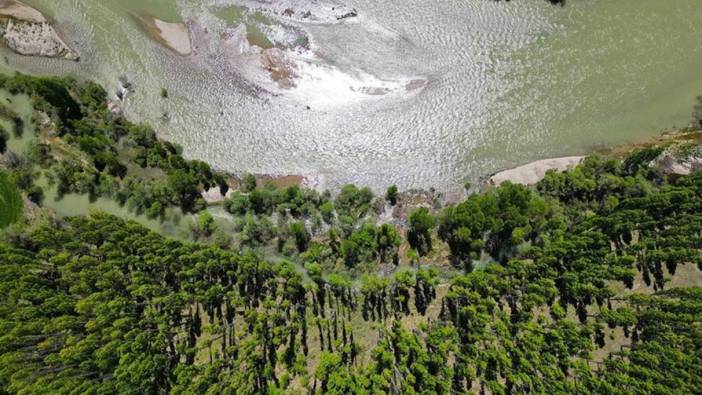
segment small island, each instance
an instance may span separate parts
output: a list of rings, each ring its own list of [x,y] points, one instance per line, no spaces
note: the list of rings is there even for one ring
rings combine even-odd
[[[0,35],[7,46],[16,53],[26,56],[36,56],[54,58],[62,58],[74,61],[79,61],[79,54],[63,39],[55,28],[41,12],[23,3],[15,0],[0,0]]]

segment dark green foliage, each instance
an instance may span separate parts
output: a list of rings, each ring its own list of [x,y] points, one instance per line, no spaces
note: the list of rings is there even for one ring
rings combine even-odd
[[[286,215],[289,214],[296,218],[307,217],[318,210],[322,201],[316,192],[311,190],[303,190],[297,186],[293,186],[285,188],[276,188],[272,186],[266,186],[266,187],[255,189],[247,194],[235,193],[228,199],[224,203],[226,209],[231,213],[237,215],[242,215],[250,210],[259,215],[269,215],[276,212]]]
[[[603,393],[700,393],[702,389],[702,380],[700,380],[700,366],[702,366],[702,328],[702,288],[673,289],[651,296],[638,295],[631,298],[631,308],[625,313],[630,319],[616,325],[626,325],[632,332],[632,338],[636,338],[631,347],[616,353],[603,364],[600,377],[590,378],[586,383],[588,391]]]
[[[257,182],[256,177],[252,174],[247,174],[242,181],[242,190],[245,192],[251,192],[255,190],[257,185]]]
[[[374,226],[372,222],[367,222],[359,229],[354,231],[340,243],[340,254],[346,266],[352,268],[362,264],[370,264],[375,262],[386,263],[391,261],[396,263],[397,257],[397,250],[401,243],[401,239],[396,229],[392,225],[384,224],[379,227]]]
[[[260,214],[271,214],[275,206],[274,196],[272,190],[267,188],[253,190],[249,195],[249,199],[251,207],[255,213]]]
[[[398,193],[398,189],[396,185],[393,185],[388,188],[386,192],[385,199],[394,207],[397,203]]]
[[[14,94],[23,93],[40,98],[47,110],[56,115],[64,124],[72,120],[79,119],[82,115],[80,105],[70,93],[69,88],[77,85],[77,81],[69,78],[62,79],[57,77],[35,77],[19,74],[14,75],[14,76],[4,79],[3,87]]]
[[[0,244],[1,269],[0,325],[7,330],[0,340],[1,366],[0,387],[11,392],[68,392],[81,387],[86,391],[128,393],[159,393],[178,385],[177,371],[192,365],[195,342],[200,335],[202,314],[222,321],[222,334],[235,346],[231,324],[235,318],[234,304],[241,304],[248,312],[237,318],[257,321],[257,306],[277,294],[266,284],[278,270],[287,280],[281,301],[300,302],[300,283],[289,269],[271,267],[250,256],[238,256],[218,249],[185,245],[164,239],[133,223],[125,223],[113,217],[97,215],[91,218],[73,218],[61,228],[42,227],[28,237],[29,245],[42,246],[37,250]],[[250,336],[241,336],[240,364],[257,355],[246,350],[246,342],[266,345],[267,328],[254,325]],[[245,393],[262,391],[273,373],[263,369],[244,369],[240,376],[259,375],[264,379]],[[261,368],[271,363],[271,355],[264,352]],[[202,282],[203,269],[209,272],[209,281]],[[228,293],[241,296],[233,300],[222,298]],[[17,275],[30,266],[34,269],[22,275]],[[194,336],[179,336],[183,332]]]
[[[655,147],[650,147],[635,151],[635,152],[630,155],[623,161],[622,166],[623,171],[628,175],[633,175],[637,173],[645,166],[658,157],[666,148],[661,146],[657,146]]]
[[[192,211],[195,206],[196,201],[199,197],[199,193],[197,189],[197,180],[193,175],[182,170],[177,170],[168,176],[168,187],[174,192],[177,199],[180,203],[181,207],[184,211]]]
[[[462,262],[468,262],[472,259],[478,259],[485,245],[484,238],[486,219],[480,206],[480,199],[477,195],[473,195],[466,201],[456,206],[449,207],[443,210],[439,218],[438,236],[447,243],[454,258]]]
[[[425,255],[432,251],[432,246],[431,233],[436,224],[435,218],[432,215],[427,208],[422,207],[410,214],[409,223],[409,228],[407,234],[408,241],[413,248],[417,250],[420,255]]]
[[[290,230],[292,234],[295,241],[295,244],[299,252],[303,252],[307,250],[310,242],[311,237],[305,226],[302,222],[297,221],[290,224]]]
[[[8,132],[1,125],[0,128],[0,154],[6,153],[5,152],[7,148],[7,143],[10,138],[10,136]]]
[[[363,263],[369,263],[374,259],[377,246],[375,237],[373,224],[366,224],[363,228],[351,234],[348,238],[341,241],[340,248],[341,255],[346,266],[353,267]]]
[[[448,244],[454,259],[465,264],[469,269],[471,260],[479,259],[482,252],[487,252],[496,260],[504,261],[509,258],[515,247],[525,242],[537,242],[545,231],[555,231],[563,226],[563,221],[556,208],[524,186],[505,183],[503,185],[482,195],[473,194],[465,201],[456,206],[445,208],[439,217],[439,237]]]
[[[23,207],[22,199],[13,180],[9,177],[7,173],[0,169],[0,229],[6,227],[11,224],[16,222],[22,215]]]
[[[392,223],[375,224],[372,191],[348,185],[335,198],[298,187],[257,187],[253,176],[223,206],[237,217],[234,226],[241,253],[217,247],[230,245],[228,237],[213,245],[171,241],[138,225],[102,214],[12,226],[0,236],[0,393],[270,394],[289,393],[375,394],[514,393],[702,393],[702,289],[666,289],[666,279],[686,263],[702,268],[702,172],[668,181],[647,164],[661,153],[659,147],[636,152],[622,162],[592,156],[571,172],[550,172],[535,190],[507,183],[444,209],[435,217],[426,207],[410,213],[407,240],[422,256],[437,248],[430,266],[398,266],[402,234]],[[61,137],[77,158],[64,157],[51,151],[30,156],[49,168],[49,178],[56,182],[60,193],[77,192],[113,197],[137,212],[156,218],[171,204],[193,212],[205,207],[199,190],[227,184],[203,162],[184,160],[180,147],[158,140],[151,129],[111,119],[105,108],[106,94],[99,86],[68,80],[0,77],[0,84],[35,96],[36,105],[61,121]],[[23,208],[18,189],[38,203],[44,193],[35,184],[34,163],[20,160],[0,181],[2,196],[2,219]],[[213,241],[221,232],[210,212],[202,212],[191,225],[195,240]],[[432,265],[443,263],[438,239],[446,243],[454,261],[469,270],[448,280]],[[613,291],[618,282],[632,289],[639,277],[651,294],[625,297]],[[622,347],[595,361],[593,351],[609,344],[619,331],[623,332]],[[276,254],[274,264],[261,258],[275,242],[295,264]],[[474,271],[471,262],[489,255],[495,262]],[[72,117],[69,99],[79,105],[80,116]],[[156,173],[154,178],[138,176],[141,171]],[[58,109],[51,104],[62,101],[70,107]],[[397,191],[387,190],[390,203]],[[341,273],[324,272],[336,266]]]
[[[27,192],[27,196],[29,200],[38,205],[41,205],[44,199],[44,193],[43,189],[39,186],[35,185],[33,185],[25,192]]]
[[[6,392],[69,392],[77,388],[96,393],[272,393],[302,390],[318,393],[463,393],[475,389],[497,393],[653,393],[698,393],[702,384],[700,365],[702,291],[698,288],[666,290],[651,296],[616,297],[608,285],[617,280],[631,286],[637,266],[658,290],[664,286],[664,269],[672,273],[682,263],[702,264],[702,174],[682,177],[673,184],[627,183],[638,192],[616,189],[617,204],[603,204],[596,192],[603,180],[625,178],[604,162],[592,161],[580,169],[582,185],[595,185],[573,203],[589,208],[589,214],[559,209],[562,190],[545,181],[539,188],[555,200],[548,201],[528,190],[508,184],[445,211],[440,217],[440,235],[463,227],[482,231],[482,238],[508,249],[526,241],[528,245],[512,251],[512,259],[452,279],[445,297],[436,302],[439,276],[434,268],[400,269],[391,276],[364,275],[358,285],[342,276],[323,273],[321,264],[306,264],[308,283],[291,263],[270,264],[251,254],[240,255],[216,247],[170,241],[134,224],[101,214],[41,227],[0,243],[0,389]],[[367,222],[340,240],[339,253],[354,266],[391,256],[399,241],[394,227]],[[354,316],[379,323],[379,339],[363,364],[351,321]],[[606,343],[607,329],[620,326],[628,337],[628,347],[601,361],[592,361],[592,351]],[[330,253],[321,244],[307,240],[302,221],[290,225],[309,249],[301,256],[316,260]],[[428,211],[414,216],[413,227],[430,235],[433,221]],[[211,217],[201,215],[198,227],[204,234],[213,232]],[[420,322],[411,332],[399,323],[406,317]],[[312,352],[318,360],[309,370],[305,362]],[[440,309],[425,322],[420,316]],[[515,238],[515,229],[531,228]],[[245,219],[259,225],[250,212]],[[300,196],[294,190],[284,196]],[[318,347],[308,342],[313,335]]]
[[[429,305],[436,297],[436,287],[439,282],[437,269],[433,268],[426,269],[421,268],[416,271],[416,282],[414,287],[415,305],[418,313],[425,314]]]
[[[322,217],[326,223],[330,224],[333,222],[334,218],[334,206],[332,202],[328,201],[319,206],[320,213]]]
[[[397,251],[402,241],[401,237],[394,226],[388,224],[384,224],[375,229],[375,233],[377,254],[381,263],[388,262],[391,258],[396,265],[397,263]]]

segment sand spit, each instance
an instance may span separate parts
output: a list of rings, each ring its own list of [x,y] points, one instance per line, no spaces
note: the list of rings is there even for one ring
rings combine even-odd
[[[162,45],[172,50],[182,56],[187,56],[193,53],[192,44],[188,27],[185,23],[181,22],[172,23],[163,21],[153,17],[147,16],[137,16],[136,19],[153,39]]]
[[[516,184],[531,185],[535,184],[542,180],[549,170],[564,171],[577,166],[583,160],[584,156],[571,156],[567,157],[553,158],[540,160],[511,169],[499,172],[489,177],[484,183],[484,185],[499,185],[505,181],[509,181]]]

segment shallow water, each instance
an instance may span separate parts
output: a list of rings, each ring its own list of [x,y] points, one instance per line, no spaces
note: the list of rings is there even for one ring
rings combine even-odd
[[[13,123],[5,119],[0,119],[0,126],[6,130],[11,137],[7,142],[7,149],[20,154],[24,154],[28,151],[29,145],[34,137],[34,133],[32,121],[32,105],[29,96],[25,95],[13,95],[4,90],[0,90],[0,101],[5,105],[17,113],[23,119],[23,125],[21,134],[17,135],[15,132]]]
[[[72,193],[59,197],[57,193],[55,185],[50,185],[44,172],[40,168],[35,167],[36,174],[40,176],[36,180],[36,184],[42,188],[44,195],[42,206],[54,210],[58,216],[63,217],[89,214],[100,211],[138,222],[152,230],[174,237],[185,239],[189,236],[188,223],[192,222],[194,217],[190,215],[184,215],[180,209],[168,209],[164,219],[150,219],[143,215],[138,215],[125,206],[120,206],[116,201],[105,198],[91,199],[88,195],[84,195]],[[0,100],[22,117],[24,123],[22,134],[18,136],[13,131],[13,126],[11,122],[0,118],[0,125],[10,133],[10,138],[7,145],[8,150],[20,154],[27,154],[31,143],[36,142],[36,126],[33,122],[32,115],[33,108],[29,96],[23,94],[13,95],[4,89],[0,89]]]
[[[348,181],[381,189],[394,182],[402,189],[435,187],[447,192],[460,190],[465,181],[475,182],[478,177],[539,158],[586,153],[594,148],[629,141],[687,124],[695,96],[702,93],[702,23],[700,0],[592,0],[572,1],[565,7],[555,7],[542,0],[516,0],[509,3],[473,0],[431,2],[416,0],[348,0],[360,15],[343,23],[289,24],[310,34],[313,59],[301,63],[302,80],[293,90],[279,91],[261,82],[273,95],[241,82],[246,64],[223,62],[224,54],[212,41],[197,50],[198,55],[185,59],[151,41],[132,15],[150,15],[167,21],[192,20],[215,35],[238,24],[240,0],[25,0],[54,19],[65,35],[71,37],[82,56],[80,64],[48,59],[24,58],[7,53],[8,67],[36,73],[76,73],[114,88],[120,75],[126,75],[137,87],[126,103],[129,118],[153,124],[162,137],[183,144],[187,156],[205,160],[216,167],[238,173],[302,174],[314,178],[320,187],[335,188]],[[428,81],[421,89],[407,91],[403,88],[415,79]],[[390,94],[369,96],[362,90],[367,86]],[[169,90],[169,100],[158,98],[161,86]],[[170,116],[168,123],[160,120],[165,112]]]
[[[182,217],[180,213],[176,214],[177,219],[173,219],[174,213],[168,212],[168,218],[162,221],[157,219],[150,219],[143,215],[138,215],[131,211],[125,206],[121,206],[114,200],[103,198],[92,199],[86,194],[79,194],[71,193],[58,197],[55,186],[50,186],[44,176],[37,181],[37,185],[41,186],[44,191],[45,196],[42,202],[42,206],[52,209],[61,217],[66,217],[83,215],[87,215],[96,212],[103,212],[120,217],[126,220],[133,220],[154,231],[173,237],[186,238],[188,234],[187,231],[187,222],[193,219],[189,216]]]

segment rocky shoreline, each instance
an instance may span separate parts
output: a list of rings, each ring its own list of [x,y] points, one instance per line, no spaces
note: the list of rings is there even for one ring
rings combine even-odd
[[[339,23],[358,17],[358,11],[354,8],[335,0],[281,0],[274,2],[267,0],[245,0],[244,4],[251,8],[260,10],[295,22],[304,23],[311,23],[330,24]]]
[[[15,0],[0,0],[0,36],[9,48],[20,55],[54,58],[61,58],[74,61],[79,61],[79,53],[69,46],[41,12],[25,4]]]

